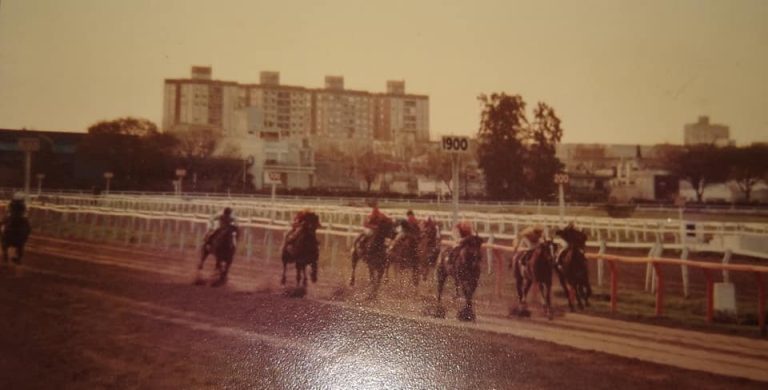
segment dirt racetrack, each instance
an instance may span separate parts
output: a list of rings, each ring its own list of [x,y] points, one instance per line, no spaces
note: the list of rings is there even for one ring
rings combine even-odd
[[[370,302],[360,297],[366,286],[351,290],[330,282],[311,286],[307,298],[286,298],[277,283],[276,268],[236,262],[229,285],[219,288],[192,286],[192,259],[139,250],[38,238],[34,241],[22,275],[4,268],[0,275],[0,388],[409,388],[674,388],[764,388],[768,377],[768,345],[765,341],[648,326],[582,315],[560,316],[551,322],[540,318],[510,319],[481,313],[476,323],[467,325],[452,319],[453,306],[449,305],[449,319],[435,319],[419,314],[429,302],[411,299],[398,288],[387,289],[379,300]]]

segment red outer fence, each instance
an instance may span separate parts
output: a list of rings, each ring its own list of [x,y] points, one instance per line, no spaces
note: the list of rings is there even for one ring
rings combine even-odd
[[[615,313],[617,302],[617,275],[615,262],[642,264],[651,263],[654,267],[658,281],[656,291],[656,315],[660,317],[663,313],[664,285],[664,278],[660,266],[664,264],[673,265],[683,265],[702,269],[705,275],[707,286],[707,319],[710,323],[713,318],[713,312],[714,300],[712,271],[721,271],[725,270],[754,273],[756,280],[758,292],[758,325],[762,335],[765,336],[768,332],[766,328],[766,310],[765,281],[764,274],[768,272],[768,267],[737,264],[728,264],[710,263],[687,260],[663,258],[655,258],[635,257],[588,253],[587,258],[591,260],[602,259],[608,261],[611,269],[611,310]]]
[[[610,271],[610,291],[611,299],[610,304],[611,312],[616,313],[618,301],[618,263],[643,264],[652,264],[658,281],[656,289],[656,305],[655,312],[656,316],[662,316],[664,303],[664,276],[660,265],[668,265],[687,266],[702,269],[706,279],[707,310],[706,311],[707,321],[712,323],[714,311],[714,293],[712,272],[725,270],[741,272],[749,272],[754,273],[758,291],[758,325],[762,336],[768,335],[766,327],[766,290],[764,274],[768,273],[768,266],[760,266],[737,264],[728,264],[701,262],[690,260],[625,256],[593,253],[586,253],[588,260],[604,260],[608,263]],[[497,259],[501,259],[499,251],[513,252],[514,248],[507,246],[495,244],[486,244],[483,246],[492,248]],[[495,291],[499,293],[503,279],[501,272],[497,272]]]

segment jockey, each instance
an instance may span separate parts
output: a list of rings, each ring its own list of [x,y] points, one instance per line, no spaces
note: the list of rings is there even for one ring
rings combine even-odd
[[[226,207],[221,214],[214,216],[209,222],[209,230],[206,235],[204,241],[206,244],[210,244],[210,240],[220,231],[231,226],[236,226],[236,221],[232,214],[232,210],[230,207]]]
[[[458,247],[463,246],[466,241],[466,239],[473,235],[473,231],[471,223],[467,221],[461,221],[454,226],[458,235],[459,242]]]
[[[418,219],[415,216],[413,211],[412,210],[408,210],[406,214],[407,218],[406,219],[407,233],[411,234],[418,235],[419,231],[420,231]]]
[[[389,220],[388,216],[379,210],[377,202],[373,202],[373,208],[371,212],[364,222],[364,226],[368,231],[368,235],[369,235],[376,230],[381,222]]]
[[[457,223],[454,227],[454,234],[457,239],[458,243],[451,249],[450,256],[451,258],[455,258],[459,253],[461,249],[465,246],[468,241],[468,239],[472,237],[473,231],[471,223],[467,221],[462,221]]]
[[[295,215],[291,225],[294,231],[300,227],[304,221],[305,216],[310,213],[310,209],[305,209],[300,211]]]
[[[286,241],[294,235],[304,223],[307,216],[312,213],[310,209],[305,209],[300,211],[295,215],[291,224],[291,229],[286,235],[287,238]]]
[[[16,216],[22,216],[26,213],[26,208],[25,197],[23,193],[17,192],[12,198],[8,206],[8,214]]]
[[[517,241],[513,254],[513,260],[522,255],[521,260],[524,264],[527,259],[526,253],[527,254],[538,245],[542,238],[544,233],[543,227],[538,226],[533,227],[529,227],[520,232],[520,237]],[[522,253],[517,253],[521,246],[523,246]]]

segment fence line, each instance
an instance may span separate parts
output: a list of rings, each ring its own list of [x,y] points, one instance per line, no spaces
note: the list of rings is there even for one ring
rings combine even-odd
[[[589,242],[588,246],[597,246],[603,240],[609,242],[611,247],[633,249],[650,248],[661,242],[666,248],[681,250],[685,247],[695,251],[725,252],[730,249],[736,254],[764,259],[768,259],[768,253],[742,248],[729,248],[734,244],[727,241],[749,238],[756,240],[768,240],[768,224],[720,223],[698,222],[691,232],[679,221],[637,220],[619,220],[582,217],[576,221],[591,237],[599,238]],[[46,199],[46,203],[88,210],[94,209],[106,212],[138,212],[142,214],[179,218],[193,216],[199,219],[204,219],[218,212],[225,205],[233,207],[240,220],[282,223],[290,221],[294,214],[308,206],[291,204],[251,201],[246,203],[164,200],[110,198],[96,200],[83,197],[60,197]],[[521,215],[497,213],[461,212],[461,218],[470,220],[482,236],[488,237],[492,232],[497,240],[515,240],[521,226],[541,225],[551,233],[560,223],[558,217],[537,215]],[[311,205],[324,224],[331,223],[341,226],[344,221],[350,231],[358,230],[369,210],[358,207]],[[417,215],[430,216],[444,227],[449,227],[452,216],[450,212],[423,210],[415,210]],[[405,215],[405,209],[389,209],[390,215]]]
[[[184,252],[187,248],[186,242],[192,242],[197,249],[201,243],[203,234],[206,229],[207,216],[152,212],[148,213],[127,212],[117,210],[85,209],[81,207],[30,205],[30,218],[43,219],[45,223],[38,224],[43,232],[62,236],[70,221],[88,226],[85,230],[71,230],[71,235],[79,239],[96,241],[100,240],[141,245],[146,238],[148,244],[168,250],[178,247]],[[674,265],[683,268],[698,268],[704,272],[707,283],[707,321],[713,321],[713,281],[712,272],[746,272],[754,274],[758,289],[758,322],[761,332],[765,333],[765,273],[768,273],[768,266],[708,263],[685,259],[662,258],[659,250],[652,249],[648,257],[623,256],[604,253],[606,249],[615,247],[602,240],[599,244],[601,250],[597,253],[588,253],[587,258],[598,263],[599,271],[603,262],[608,262],[610,276],[611,312],[617,312],[617,263],[646,264],[652,269],[652,277],[655,282],[652,290],[656,296],[656,316],[663,315],[665,278],[660,265]],[[241,249],[249,260],[253,254],[254,239],[249,238],[258,231],[262,231],[266,247],[263,257],[263,262],[269,262],[276,247],[276,234],[285,233],[289,228],[288,222],[252,217],[252,219],[243,221],[238,225],[243,229],[245,245]],[[506,257],[515,253],[515,246],[496,243],[497,235],[492,234],[484,245],[487,250],[488,273],[496,272],[494,291],[498,297],[504,282],[503,267]],[[324,223],[324,227],[318,230],[319,236],[323,238],[323,249],[331,251],[331,264],[336,262],[335,256],[338,252],[338,242],[334,241],[328,249],[331,237],[345,238],[345,242],[359,233],[359,228],[353,229],[350,224]],[[455,245],[454,240],[444,239],[441,244],[446,246]],[[598,270],[598,279],[602,276]],[[683,285],[687,285],[686,276]],[[121,229],[124,237],[120,237]],[[188,237],[195,239],[187,241]]]

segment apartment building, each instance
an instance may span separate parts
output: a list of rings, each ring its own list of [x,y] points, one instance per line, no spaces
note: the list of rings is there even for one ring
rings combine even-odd
[[[734,144],[730,137],[730,131],[728,126],[719,124],[711,123],[708,116],[699,116],[697,123],[686,124],[684,127],[684,145],[707,144],[713,144],[717,146],[728,146]]]
[[[310,137],[314,147],[334,146],[342,150],[351,147],[361,147],[372,148],[374,140],[393,144],[384,148],[396,152],[400,144],[429,141],[429,99],[427,95],[406,94],[404,81],[388,81],[386,93],[376,93],[346,89],[343,76],[326,76],[323,88],[281,85],[279,72],[261,72],[259,83],[246,84],[229,81],[213,80],[211,67],[193,66],[190,79],[165,79],[163,129],[167,131],[177,131],[196,126],[205,126],[220,129],[226,135],[239,135],[248,134],[259,137],[301,138]],[[248,115],[252,124],[254,115],[260,118],[256,127],[251,126],[247,129],[242,126],[244,115]]]
[[[241,88],[237,83],[224,81],[212,80],[210,67],[193,66],[190,79],[166,79],[164,87],[164,112],[162,125],[164,130],[181,130],[194,127],[210,127],[220,129],[226,133],[234,130],[237,121],[236,110],[243,105],[240,99]]]

